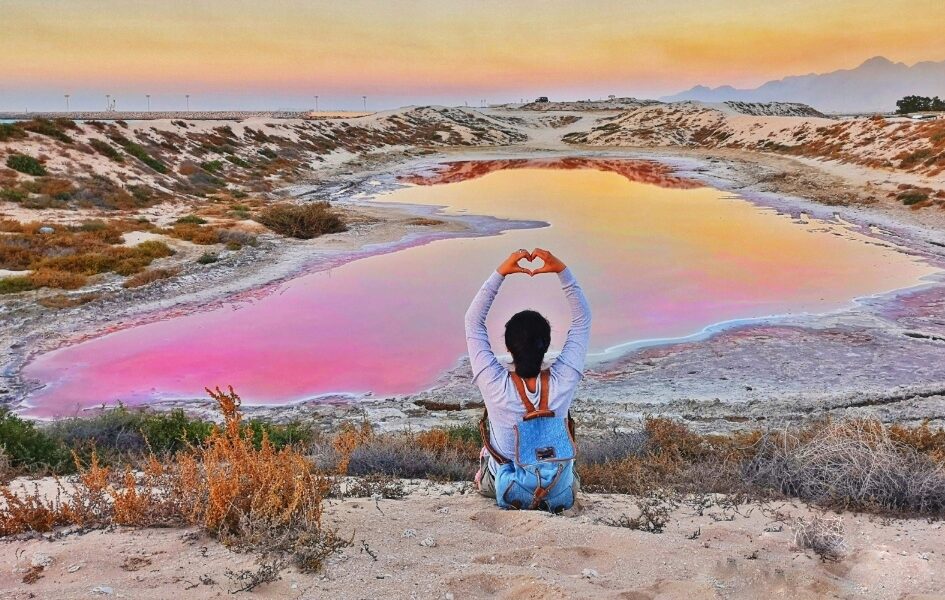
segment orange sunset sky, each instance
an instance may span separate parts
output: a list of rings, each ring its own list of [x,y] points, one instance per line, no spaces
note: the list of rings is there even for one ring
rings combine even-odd
[[[376,1],[340,0],[329,2],[290,0],[4,0],[0,5],[3,34],[0,38],[0,109],[62,109],[63,93],[72,93],[72,108],[99,109],[107,92],[119,99],[119,108],[142,108],[149,92],[157,109],[183,108],[183,93],[192,94],[192,108],[310,108],[317,93],[322,108],[360,108],[362,93],[369,96],[369,109],[435,101],[450,104],[512,101],[544,94],[562,99],[600,97],[609,94],[656,97],[698,84],[752,86],[787,75],[852,68],[876,54],[907,63],[945,59],[945,0],[751,2],[728,0],[654,2],[602,0],[577,2],[505,0]]]

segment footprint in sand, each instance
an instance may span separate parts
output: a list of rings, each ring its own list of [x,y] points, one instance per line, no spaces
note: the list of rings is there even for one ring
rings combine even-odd
[[[492,508],[480,511],[471,515],[470,519],[476,527],[487,532],[498,533],[508,536],[518,536],[539,532],[548,527],[553,516],[548,514],[532,511],[505,511]]]
[[[554,547],[522,548],[508,552],[484,554],[474,558],[473,562],[480,564],[496,564],[512,566],[530,566],[534,564],[556,571],[565,575],[580,575],[587,569],[591,569],[599,573],[606,573],[612,570],[616,561],[616,556],[608,551],[585,546],[573,546],[569,547]]]
[[[446,589],[457,598],[474,600],[483,599],[524,600],[549,600],[569,597],[562,589],[556,586],[531,577],[501,577],[479,573],[471,573],[446,580]]]

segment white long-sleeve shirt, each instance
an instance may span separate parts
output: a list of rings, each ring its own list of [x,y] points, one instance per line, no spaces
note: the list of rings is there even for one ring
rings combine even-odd
[[[521,421],[525,411],[508,369],[499,362],[491,347],[486,325],[487,315],[505,277],[494,271],[475,296],[465,316],[465,326],[468,350],[474,381],[479,387],[488,411],[491,441],[495,449],[510,459],[515,453],[515,437],[514,426]],[[566,418],[578,384],[582,378],[590,334],[591,314],[587,299],[569,268],[558,274],[570,308],[571,322],[565,345],[550,367],[549,396],[549,407],[560,418]],[[531,402],[536,405],[540,394],[540,382],[534,393],[527,393]],[[494,471],[496,466],[490,460],[490,468]]]

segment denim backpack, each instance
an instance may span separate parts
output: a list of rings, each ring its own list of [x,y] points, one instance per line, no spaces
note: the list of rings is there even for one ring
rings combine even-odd
[[[557,512],[570,508],[574,501],[574,477],[573,466],[576,453],[572,423],[569,415],[563,418],[558,417],[548,407],[550,372],[545,370],[540,373],[541,387],[539,404],[536,408],[528,399],[524,382],[521,377],[512,372],[511,377],[525,408],[525,414],[521,422],[515,426],[515,455],[512,461],[502,455],[492,446],[487,428],[488,416],[485,412],[479,426],[485,447],[496,462],[495,486],[497,505],[507,509],[539,509]]]

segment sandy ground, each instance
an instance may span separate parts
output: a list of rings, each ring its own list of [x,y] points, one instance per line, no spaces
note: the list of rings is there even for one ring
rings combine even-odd
[[[860,515],[842,514],[846,554],[840,561],[823,562],[814,552],[796,547],[789,519],[817,514],[798,504],[786,502],[729,506],[719,497],[687,497],[674,508],[662,534],[607,525],[608,521],[638,514],[637,498],[619,495],[581,494],[581,506],[560,517],[538,512],[502,511],[463,484],[438,485],[413,482],[414,491],[403,500],[344,499],[331,501],[325,520],[354,544],[328,561],[323,572],[311,576],[288,568],[279,580],[242,595],[264,598],[455,598],[553,599],[562,598],[608,598],[633,600],[741,598],[857,598],[911,600],[945,598],[942,544],[943,524],[917,520],[884,520]],[[255,568],[254,556],[235,553],[190,529],[111,530],[0,543],[0,599],[109,597],[142,599],[227,597],[237,586],[226,573]],[[31,564],[47,564],[34,584],[21,582]]]

